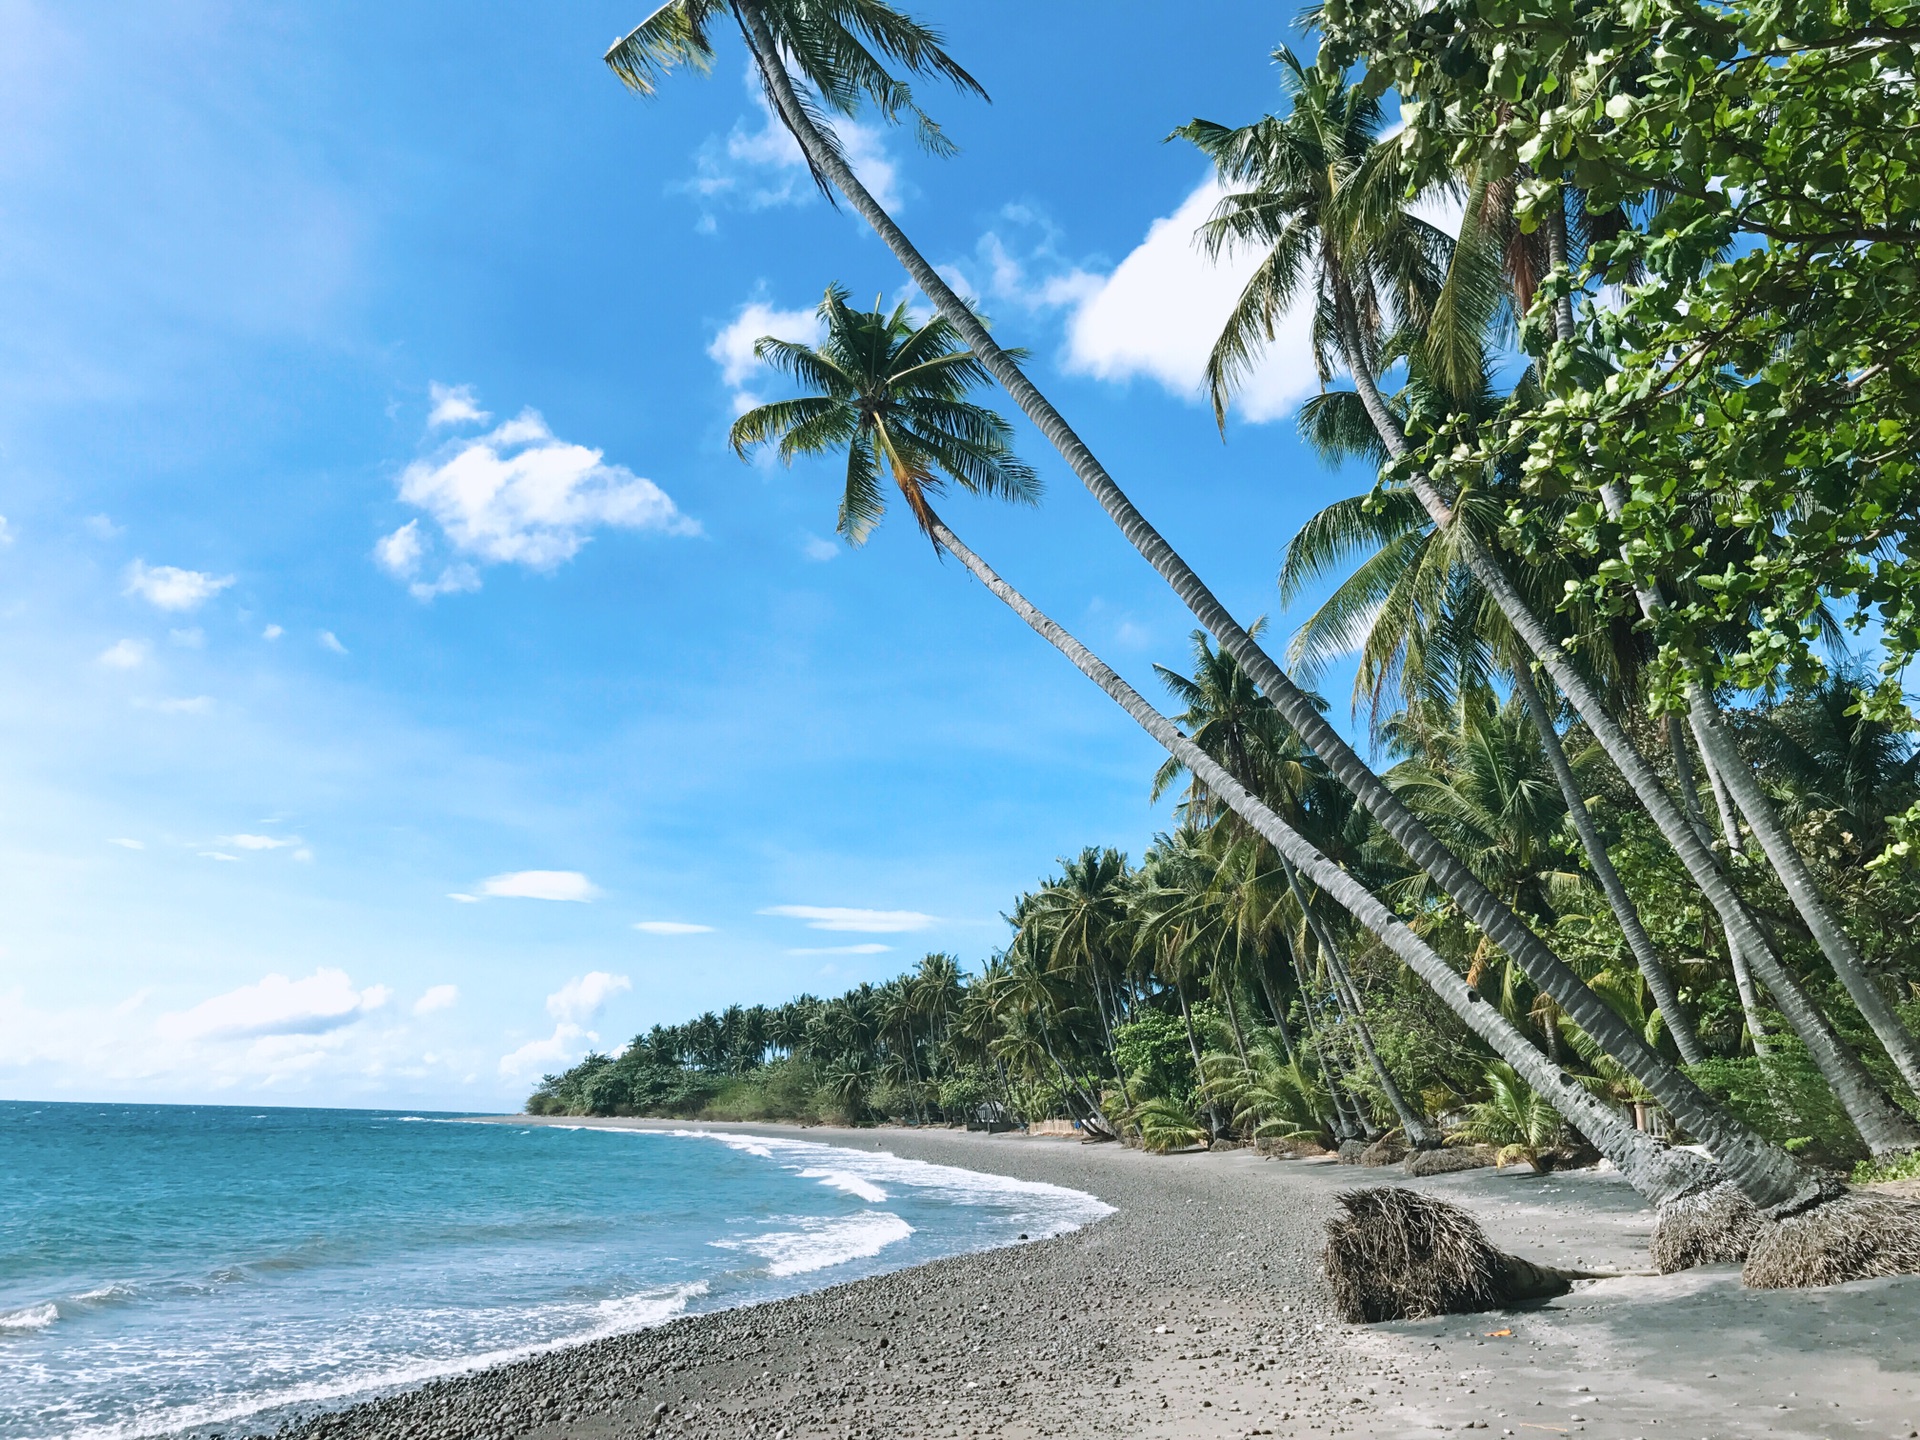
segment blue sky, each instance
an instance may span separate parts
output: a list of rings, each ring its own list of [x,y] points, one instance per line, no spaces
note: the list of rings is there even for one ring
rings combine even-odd
[[[897,518],[858,554],[832,540],[832,470],[741,464],[723,443],[737,405],[779,392],[750,359],[755,334],[801,334],[824,285],[903,296],[893,260],[853,219],[822,204],[748,85],[739,48],[648,102],[624,93],[598,59],[645,5],[149,5],[107,10],[0,0],[0,668],[0,1095],[491,1108],[517,1102],[540,1073],[660,1020],[893,974],[932,948],[975,962],[1005,939],[999,913],[1061,855],[1093,842],[1138,851],[1166,817],[1146,804],[1152,745],[1070,668]],[[1224,445],[1193,383],[1236,276],[1201,263],[1187,239],[1209,202],[1203,165],[1163,136],[1190,116],[1245,121],[1279,102],[1267,50],[1292,36],[1270,4],[1215,4],[1171,28],[1158,5],[928,6],[995,103],[926,94],[963,153],[933,161],[903,135],[859,128],[849,148],[924,250],[971,292],[1139,503],[1243,616],[1275,611],[1278,552],[1313,508],[1365,482],[1325,471],[1293,437],[1290,410],[1316,386],[1296,328],[1282,338]],[[1050,486],[1038,512],[955,501],[948,518],[1008,576],[1154,695],[1152,662],[1184,663],[1190,621],[1030,430],[1021,443]],[[1344,717],[1347,675],[1325,681]]]

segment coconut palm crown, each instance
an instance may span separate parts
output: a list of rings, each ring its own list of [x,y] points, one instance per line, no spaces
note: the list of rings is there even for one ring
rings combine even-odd
[[[847,456],[846,478],[835,529],[853,545],[862,544],[886,511],[880,468],[884,463],[922,530],[931,540],[935,518],[929,497],[941,494],[948,479],[970,492],[1026,503],[1037,501],[1041,486],[1036,474],[1011,451],[1012,428],[1002,416],[964,398],[989,377],[970,351],[960,348],[953,326],[939,316],[917,324],[903,303],[889,310],[857,311],[849,307],[845,288],[829,286],[817,312],[823,335],[817,347],[765,336],[755,343],[756,356],[812,393],[755,407],[738,418],[729,437],[742,459],[758,446],[772,442],[781,461],[845,449]]]

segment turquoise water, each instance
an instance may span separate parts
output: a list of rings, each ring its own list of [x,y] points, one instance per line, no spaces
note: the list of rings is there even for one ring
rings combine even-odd
[[[0,1440],[91,1440],[175,1433],[252,1432],[319,1406],[567,1343],[660,1323],[675,1316],[806,1290],[947,1255],[1074,1228],[1109,1209],[1079,1192],[798,1140],[461,1123],[456,1118],[370,1111],[0,1103]]]

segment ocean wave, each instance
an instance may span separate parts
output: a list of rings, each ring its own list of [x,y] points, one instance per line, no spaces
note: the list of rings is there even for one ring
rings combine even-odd
[[[708,1242],[715,1248],[748,1252],[767,1260],[766,1273],[777,1278],[809,1273],[880,1254],[884,1248],[914,1235],[914,1227],[892,1212],[864,1211],[853,1216],[836,1219],[797,1217],[792,1221],[801,1228]]]
[[[0,1332],[11,1333],[24,1333],[42,1330],[56,1322],[60,1317],[58,1305],[52,1301],[40,1305],[27,1307],[5,1314],[0,1314]]]
[[[837,1189],[872,1203],[885,1202],[889,1197],[887,1192],[871,1182],[845,1170],[836,1169],[804,1168],[797,1173],[803,1178],[818,1180],[823,1185]]]
[[[684,1312],[691,1300],[708,1292],[705,1281],[666,1286],[603,1300],[590,1307],[599,1322],[587,1329],[542,1342],[465,1355],[423,1359],[350,1376],[283,1387],[243,1397],[222,1398],[151,1413],[122,1423],[76,1429],[62,1436],[62,1440],[144,1440],[295,1407],[319,1407],[401,1390],[450,1376],[481,1370],[611,1336],[662,1324]]]

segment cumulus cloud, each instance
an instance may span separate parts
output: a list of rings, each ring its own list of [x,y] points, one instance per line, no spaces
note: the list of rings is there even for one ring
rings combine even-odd
[[[1210,215],[1224,192],[1211,178],[1194,190],[1172,215],[1153,221],[1144,240],[1110,273],[1076,300],[1067,324],[1066,368],[1105,380],[1149,379],[1181,397],[1200,401],[1207,357],[1227,317],[1262,257],[1255,251],[1240,249],[1210,262],[1194,244],[1194,234]],[[1259,364],[1240,389],[1235,408],[1248,421],[1267,421],[1285,417],[1320,387],[1311,354],[1311,299],[1306,294],[1281,321]]]
[[[262,638],[269,641],[277,640],[284,635],[284,628],[278,624],[270,623],[262,630]]]
[[[84,518],[82,524],[88,533],[101,540],[113,539],[125,533],[124,527],[117,525],[105,514],[96,514]]]
[[[122,639],[102,652],[96,659],[99,664],[116,669],[132,669],[142,664],[147,657],[148,649],[144,643],[133,639]]]
[[[550,1037],[528,1042],[500,1059],[498,1066],[501,1077],[508,1080],[524,1078],[566,1068],[579,1059],[598,1037],[580,1026],[560,1022]]]
[[[823,563],[835,559],[840,553],[840,547],[830,541],[820,537],[809,535],[803,538],[802,552],[806,559],[816,563]]]
[[[450,386],[437,382],[430,382],[429,390],[432,407],[428,419],[429,428],[472,423],[484,423],[491,419],[490,413],[480,408],[473,387],[469,385]]]
[[[213,595],[235,583],[233,576],[218,577],[206,572],[195,571],[167,565],[150,567],[136,558],[126,572],[123,594],[139,597],[160,610],[184,612],[195,609]]]
[[[412,1007],[412,1012],[416,1017],[452,1007],[458,1002],[458,987],[452,984],[439,984],[429,988],[417,999]]]
[[[630,977],[595,970],[582,976],[573,978],[546,999],[547,1011],[554,1019],[565,1022],[583,1022],[594,1017],[614,995],[631,990]]]
[[[792,342],[813,345],[821,338],[820,322],[812,309],[781,309],[757,299],[743,305],[733,320],[717,332],[706,353],[720,366],[723,382],[733,390],[733,409],[737,415],[761,403],[761,397],[748,387],[748,382],[763,374],[765,369],[754,353],[754,345],[760,338],[770,336]]]
[[[485,880],[480,888],[484,896],[507,898],[526,898],[555,901],[589,902],[601,893],[582,872],[531,870],[496,875]]]
[[[812,203],[820,195],[796,141],[769,107],[752,68],[747,71],[748,91],[755,108],[753,120],[740,119],[725,137],[710,137],[695,155],[695,175],[679,187],[699,200],[702,209],[701,230],[716,229],[716,211],[725,208],[753,211]],[[888,210],[897,210],[901,202],[898,165],[889,155],[881,129],[836,116],[833,125],[845,156],[866,187]]]
[[[546,571],[573,557],[599,528],[623,528],[679,535],[699,534],[699,529],[656,484],[619,465],[605,464],[603,451],[559,439],[537,412],[529,409],[482,435],[451,441],[430,456],[410,464],[399,478],[399,499],[427,513],[452,551],[488,564],[512,563]],[[376,561],[420,599],[479,588],[480,575],[472,563],[456,560],[441,565],[434,576],[427,562],[433,547],[416,518],[378,540],[373,550]]]
[[[897,933],[921,930],[936,924],[936,917],[921,912],[799,905],[781,905],[762,908],[758,914],[803,920],[814,930],[868,933]]]
[[[317,635],[318,642],[321,646],[336,654],[344,656],[349,653],[346,647],[331,630],[321,630]]]
[[[283,974],[269,974],[259,981],[210,998],[191,1009],[162,1016],[155,1027],[163,1037],[175,1040],[230,1040],[279,1035],[315,1035],[347,1026],[386,1004],[392,992],[381,984],[356,990],[345,971],[322,967],[303,979],[293,980]]]
[[[643,933],[665,936],[676,936],[711,933],[714,927],[708,925],[686,922],[661,920],[635,922],[632,928]]]

